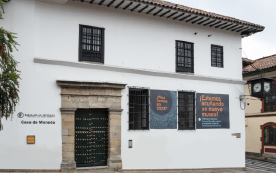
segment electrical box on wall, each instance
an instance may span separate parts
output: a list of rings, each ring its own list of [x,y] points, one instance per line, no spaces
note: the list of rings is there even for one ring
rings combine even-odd
[[[27,136],[27,144],[35,144],[35,136]]]

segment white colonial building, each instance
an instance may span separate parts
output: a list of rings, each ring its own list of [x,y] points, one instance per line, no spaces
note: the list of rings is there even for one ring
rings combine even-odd
[[[19,63],[18,69],[21,70],[20,100],[12,119],[3,120],[4,130],[0,132],[0,170],[24,170],[28,171],[43,170],[74,170],[80,167],[105,166],[104,168],[131,170],[196,169],[207,168],[245,168],[245,123],[244,112],[240,107],[240,96],[244,91],[244,82],[242,76],[241,38],[265,30],[262,26],[237,19],[159,0],[12,0],[4,4],[5,11],[4,20],[0,21],[0,26],[17,34],[17,40],[20,44],[19,51],[12,53]]]

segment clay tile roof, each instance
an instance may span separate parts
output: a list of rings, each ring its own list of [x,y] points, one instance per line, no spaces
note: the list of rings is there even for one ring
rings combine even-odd
[[[224,20],[229,22],[233,22],[242,25],[246,25],[256,27],[263,30],[265,27],[261,25],[252,23],[238,19],[231,17],[226,16],[214,13],[201,10],[189,7],[182,5],[177,4],[166,1],[160,0],[129,0],[132,1],[136,1],[152,5],[160,6],[173,9],[191,13],[213,18],[218,19]]]
[[[258,59],[254,60],[252,64],[255,67],[262,70],[265,69],[273,67],[276,67],[276,54],[275,54],[273,55],[272,55]],[[257,70],[250,65],[243,68],[244,73],[245,72],[252,72]],[[253,61],[248,59],[246,60],[245,59],[247,58],[243,58],[243,61],[247,61],[248,60],[251,61]]]
[[[251,64],[255,61],[247,58],[242,58],[243,63],[244,62],[248,62],[247,63]]]

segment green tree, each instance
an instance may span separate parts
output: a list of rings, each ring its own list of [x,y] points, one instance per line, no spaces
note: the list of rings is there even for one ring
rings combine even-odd
[[[12,53],[14,49],[17,50],[16,46],[20,45],[15,41],[16,35],[15,37],[16,34],[6,30],[1,27],[0,30],[0,132],[3,128],[3,126],[1,122],[1,119],[5,117],[6,119],[12,115],[19,100],[18,92],[19,84],[18,79],[20,79],[20,73],[21,72],[16,69],[18,63],[13,57],[11,53]],[[0,20],[3,20],[3,14],[5,13],[3,5],[4,3],[6,3],[1,0],[0,1]]]

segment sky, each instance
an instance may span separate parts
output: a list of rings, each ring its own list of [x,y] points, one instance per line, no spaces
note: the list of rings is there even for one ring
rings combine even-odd
[[[267,56],[271,55],[276,54],[276,21],[275,23],[276,15],[275,9],[276,5],[276,0],[165,0],[175,3],[184,5],[190,7],[199,9],[210,12],[232,17],[242,20],[261,25],[265,27],[264,31],[254,34],[248,37],[242,39],[243,56],[253,60]]]

